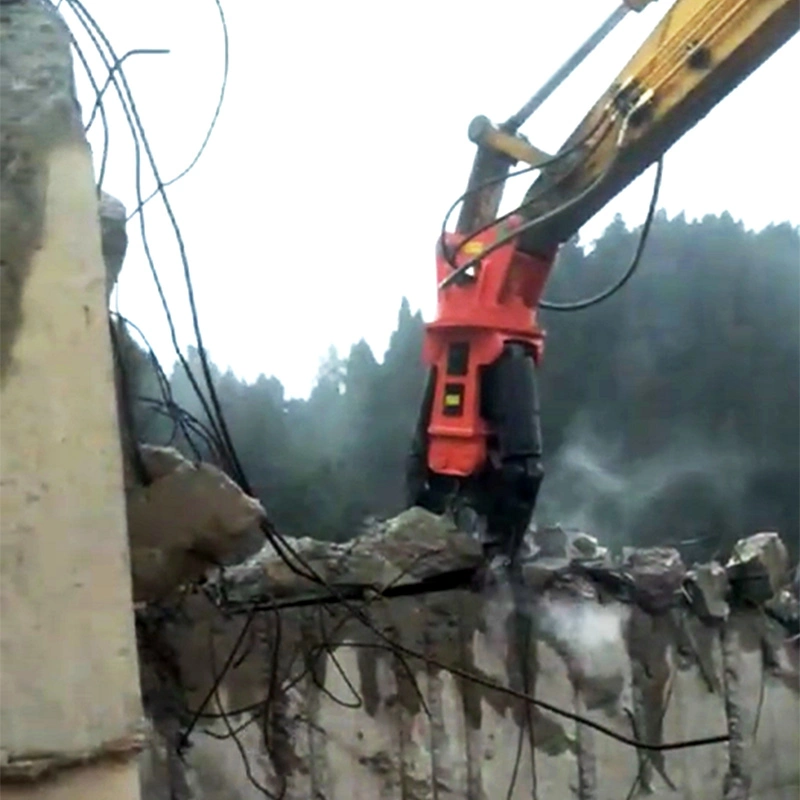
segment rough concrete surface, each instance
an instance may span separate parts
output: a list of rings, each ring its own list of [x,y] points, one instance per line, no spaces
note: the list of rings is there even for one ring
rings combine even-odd
[[[27,779],[38,783],[25,789],[3,787],[3,796],[64,797],[63,783],[37,780],[54,770],[67,767],[86,797],[136,797],[134,756],[144,740],[139,727],[142,722],[125,521],[121,449],[118,435],[97,194],[91,158],[74,95],[68,33],[50,2],[3,2],[0,17],[0,364],[0,572],[0,736],[0,776],[3,781]],[[107,776],[106,761],[127,760],[119,779]]]
[[[45,9],[45,2],[28,2],[4,9],[0,23],[0,106],[2,110],[2,125],[0,131],[0,300],[2,307],[0,318],[0,379],[4,380],[12,361],[13,350],[23,318],[23,293],[31,271],[32,257],[42,244],[45,222],[45,196],[47,184],[47,164],[52,152],[69,143],[81,142],[82,134],[74,93],[68,35],[60,19]]]
[[[158,600],[179,585],[199,578],[213,565],[225,562],[243,537],[249,536],[265,515],[260,503],[244,494],[228,476],[214,466],[205,463],[193,464],[172,448],[141,446],[140,453],[149,482],[146,487],[133,482],[127,490],[127,513],[134,595],[135,601]]]
[[[229,670],[193,731],[183,765],[171,751],[203,701],[248,618],[246,614],[227,615],[212,602],[224,583],[230,609],[245,598],[266,600],[272,580],[284,601],[292,595],[290,572],[270,548],[231,571],[214,590],[185,595],[178,615],[139,617],[145,704],[153,718],[154,733],[143,763],[143,797],[203,800],[262,797],[246,774],[277,796],[285,784],[285,800],[425,800],[505,798],[520,754],[512,798],[548,797],[614,800],[643,796],[695,800],[737,797],[734,788],[746,783],[750,800],[795,800],[800,790],[798,695],[798,646],[784,626],[759,607],[733,604],[726,622],[709,619],[695,609],[681,581],[675,584],[676,555],[658,550],[629,553],[617,562],[607,556],[605,570],[614,580],[588,575],[580,551],[567,551],[567,566],[518,596],[534,626],[526,648],[510,591],[452,590],[426,596],[382,599],[379,591],[399,575],[413,581],[427,554],[441,571],[478,563],[474,542],[425,512],[413,508],[375,535],[363,537],[348,546],[306,542],[299,547],[327,579],[344,587],[360,580],[375,588],[375,600],[357,606],[383,635],[440,663],[395,656],[380,637],[338,604],[255,614]],[[456,667],[521,692],[527,681],[530,693],[568,711],[576,711],[628,737],[659,743],[732,733],[734,740],[686,750],[647,754],[543,709],[531,709],[532,735],[528,733],[525,703],[498,690],[456,677],[441,665]],[[626,564],[638,564],[646,576],[645,606],[658,593],[655,611],[627,598],[631,586],[616,581]],[[306,596],[309,583],[295,575],[295,595]],[[245,725],[239,739],[248,763],[229,732]]]

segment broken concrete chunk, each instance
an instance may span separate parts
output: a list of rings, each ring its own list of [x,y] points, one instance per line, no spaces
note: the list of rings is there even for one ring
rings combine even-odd
[[[780,623],[790,636],[796,636],[800,631],[800,606],[796,597],[790,589],[787,587],[778,591],[773,598],[765,603],[765,609],[768,615]]]
[[[458,531],[447,518],[438,516],[418,507],[412,507],[382,525],[377,535],[362,537],[354,541],[336,566],[336,571],[344,583],[362,583],[379,587],[416,583],[432,576],[457,570],[479,566],[482,559],[482,547],[476,538]]]
[[[676,597],[682,586],[686,573],[686,568],[679,553],[675,548],[623,548],[623,567],[633,581],[637,596],[644,606],[653,611],[665,610],[674,604]]]
[[[128,243],[128,238],[126,230],[126,210],[121,201],[101,190],[99,210],[101,229],[101,238],[102,252],[106,269],[106,295],[108,300],[120,274]]]
[[[735,597],[740,601],[761,604],[773,597],[785,582],[788,575],[788,553],[778,534],[774,532],[760,532],[737,542],[726,567],[728,575]]]
[[[470,535],[457,531],[450,521],[420,508],[414,507],[379,525],[371,525],[369,532],[346,543],[329,543],[306,538],[295,540],[291,544],[325,581],[339,587],[349,586],[368,587],[380,590],[418,582],[443,573],[479,568],[483,555],[480,542]],[[233,601],[245,602],[256,597],[278,597],[297,592],[301,589],[319,591],[319,586],[298,576],[271,547],[265,547],[258,555],[241,564],[226,570],[224,578],[226,596]]]
[[[722,565],[716,562],[698,566],[687,574],[686,587],[693,610],[700,618],[715,620],[726,620],[729,614],[729,606],[726,599],[729,591],[729,584],[727,574]]]
[[[229,567],[217,579],[213,579],[211,583],[220,598],[224,596],[228,601],[245,603],[296,594],[312,588],[319,588],[309,578],[303,577],[292,570],[268,541],[259,551],[242,562]],[[296,557],[282,550],[301,573],[306,571],[300,559],[325,578],[325,564],[330,557],[329,548],[334,545],[305,537],[301,539],[289,540]]]
[[[569,540],[567,533],[559,526],[549,526],[538,528],[533,531],[531,536],[534,547],[534,551],[537,557],[556,558],[568,558]]]
[[[163,596],[182,584],[200,577],[212,566],[228,561],[233,553],[242,549],[244,539],[251,539],[265,513],[260,503],[247,495],[222,471],[209,464],[192,464],[172,448],[143,446],[141,450],[144,464],[152,479],[151,485],[130,487],[127,492],[127,511],[135,601],[150,600]]]
[[[180,470],[193,469],[194,465],[190,462],[175,448],[146,445],[141,445],[140,453],[145,472],[150,481],[155,481]]]
[[[538,592],[553,584],[558,576],[563,573],[569,568],[570,560],[566,558],[554,557],[537,557],[530,561],[523,563],[521,567],[523,582],[527,588]]]
[[[598,557],[599,551],[605,548],[600,548],[598,540],[595,537],[580,531],[577,531],[570,534],[569,541],[570,546],[574,553],[576,558],[593,560]]]
[[[581,531],[568,531],[569,541],[569,557],[574,561],[589,565],[590,564],[599,568],[611,568],[614,563],[608,548],[600,545],[597,538]]]
[[[595,563],[599,566],[606,565],[610,566],[610,560],[607,548],[600,546],[597,538],[579,530],[564,529],[560,526],[556,525],[531,530],[526,538],[527,549],[524,555],[525,560],[542,559],[566,559],[570,561],[589,562]]]

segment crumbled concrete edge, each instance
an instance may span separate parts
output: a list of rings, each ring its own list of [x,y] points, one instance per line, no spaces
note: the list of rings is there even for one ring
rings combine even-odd
[[[329,543],[309,538],[287,539],[289,546],[329,584],[335,587],[362,587],[380,593],[391,587],[407,586],[450,571],[478,569],[482,562],[481,546],[477,540],[456,530],[451,523],[420,508],[411,508],[373,530],[346,543]],[[207,583],[207,588],[224,602],[242,603],[267,601],[272,598],[291,597],[300,593],[324,591],[318,584],[296,573],[283,559],[271,544],[266,544],[260,551],[241,563],[229,567]],[[288,555],[301,572],[304,566],[297,559]]]
[[[119,277],[127,250],[128,240],[126,225],[126,208],[120,200],[102,190],[99,205],[102,250],[106,271],[106,296],[108,301]]]
[[[677,550],[670,548],[625,548],[621,558],[614,558],[593,538],[582,532],[566,533],[559,528],[531,532],[522,572],[525,585],[536,594],[566,586],[577,580],[586,580],[599,593],[657,616],[681,608],[710,625],[724,623],[733,609],[760,607],[791,633],[798,624],[798,598],[785,587],[790,575],[786,549],[777,532],[759,533],[736,542],[731,560],[724,566],[716,561],[687,568]],[[478,570],[483,562],[480,545],[474,537],[457,531],[449,521],[414,507],[348,543],[328,543],[306,538],[288,541],[291,546],[331,587],[359,587],[380,593],[388,587],[419,583],[446,572]],[[258,553],[212,577],[206,586],[221,605],[259,603],[316,593],[323,594],[327,590],[293,571],[271,545],[265,545]]]
[[[623,733],[662,744],[671,670],[692,666],[724,716],[709,734],[730,732],[728,763],[720,768],[719,785],[725,780],[726,800],[745,800],[752,767],[745,758],[747,709],[742,696],[742,678],[752,661],[742,660],[739,629],[743,625],[754,637],[781,643],[786,637],[757,607],[747,610],[734,603],[723,620],[696,613],[682,591],[686,572],[673,551],[659,547],[632,551],[620,559],[602,558],[582,539],[581,558],[566,558],[548,544],[531,556],[545,582],[530,592],[531,602],[586,604],[596,609],[615,604],[615,590],[629,606],[621,611],[618,656],[632,667],[620,666],[610,685],[604,672],[590,675],[582,669],[567,640],[540,628],[535,635],[561,657],[574,692],[574,709],[581,713],[613,712]],[[306,685],[294,684],[289,667],[296,653],[313,654],[322,640],[313,614],[302,608],[288,610],[281,624],[265,613],[253,638],[253,654],[224,683],[231,709],[263,697],[273,650],[278,653],[274,674],[285,674],[292,688],[282,695],[271,720],[284,737],[307,728],[308,739],[288,748],[288,761],[274,761],[262,742],[248,744],[248,757],[268,764],[263,784],[276,794],[280,791],[278,775],[291,774],[289,797],[309,797],[305,775],[326,775],[326,731],[314,725],[327,669],[337,668],[325,654]],[[480,563],[480,549],[471,537],[457,533],[446,521],[414,508],[347,544],[331,544],[308,539],[290,540],[322,576],[344,588],[357,578],[375,586],[408,566],[402,579],[416,580],[445,566]],[[462,592],[418,600],[365,603],[362,608],[374,625],[424,657],[409,662],[408,671],[421,680],[425,656],[519,688],[518,659],[512,641],[500,668],[503,679],[477,665],[473,635],[509,611],[508,597]],[[151,692],[150,714],[176,727],[186,723],[161,700],[178,686],[188,685],[202,699],[214,675],[198,664],[205,654],[207,625],[213,626],[222,648],[232,647],[241,630],[241,617],[224,607],[215,610],[200,593],[185,602],[186,617],[153,626],[174,648],[176,684]],[[400,709],[392,724],[406,725],[423,707],[408,688],[406,672],[387,655],[359,648],[355,673],[347,673],[364,694],[363,712],[377,721],[381,698],[377,675],[384,666],[393,677],[383,700]],[[312,591],[326,592],[291,572],[271,547],[265,546],[259,554],[227,571],[240,579],[239,599],[269,604],[270,592],[278,588],[291,603],[292,594],[304,602]],[[456,679],[453,683],[467,723],[465,741],[472,792],[480,793],[484,778],[477,731],[481,726],[481,710],[486,702],[502,717],[510,712],[519,725],[523,707],[499,693]],[[599,735],[579,724],[574,733],[554,724],[575,761],[574,790],[587,800],[603,795],[608,751]],[[656,791],[661,782],[678,796],[683,779],[663,756],[637,749],[636,769],[641,792]],[[179,766],[180,779],[192,784],[213,751],[197,748],[195,759]],[[393,762],[382,747],[360,761],[382,776]],[[356,621],[341,641],[370,643],[371,635]],[[195,727],[191,742],[217,746]],[[607,586],[586,576],[585,568],[597,575],[612,574]],[[796,675],[792,661],[790,679],[775,675],[795,692]],[[678,608],[661,602],[658,592],[665,589]],[[445,725],[430,696],[424,695],[429,710]],[[158,685],[157,664],[149,664],[147,674]],[[220,790],[226,797],[239,789],[233,781]],[[650,593],[653,613],[637,604]],[[437,767],[431,766],[430,785],[439,785]],[[331,611],[342,621],[350,614],[347,608]],[[669,666],[669,647],[682,665]],[[431,741],[445,734],[432,723]],[[544,735],[541,752],[550,753]],[[407,769],[400,755],[396,769]],[[157,607],[139,611],[157,615]],[[718,652],[719,642],[731,652]],[[631,695],[621,694],[627,684]]]
[[[201,578],[211,565],[224,563],[265,517],[264,509],[258,501],[248,496],[221,470],[209,464],[190,462],[173,448],[144,445],[138,450],[151,481],[147,486],[137,485],[127,486],[126,505],[135,601],[156,600],[169,594],[182,585]]]
[[[104,743],[98,748],[70,753],[55,753],[51,752],[20,754],[11,754],[3,753],[3,761],[0,765],[0,784],[18,783],[33,783],[51,777],[55,774],[66,770],[106,761],[126,761],[136,757],[148,745],[149,737],[143,730],[137,730],[117,739]]]

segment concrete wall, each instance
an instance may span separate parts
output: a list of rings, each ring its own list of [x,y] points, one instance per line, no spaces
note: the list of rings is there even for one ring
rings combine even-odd
[[[136,798],[138,791],[135,756],[143,741],[125,519],[121,453],[117,421],[96,188],[91,160],[74,97],[68,35],[49,3],[30,1],[3,5],[0,27],[2,141],[0,241],[1,278],[0,411],[0,572],[0,751],[4,798]]]
[[[627,797],[774,800],[796,800],[800,791],[797,642],[788,642],[785,631],[759,611],[736,611],[725,625],[705,624],[684,608],[655,616],[586,588],[528,595],[537,630],[527,654],[533,695],[563,708],[577,711],[630,737],[634,721],[639,738],[662,743],[734,732],[737,741],[646,756],[635,749],[547,711],[533,710],[533,750],[526,730],[524,704],[501,693],[455,677],[443,669],[408,660],[406,667],[386,650],[363,646],[380,641],[340,610],[283,613],[280,629],[273,615],[257,616],[240,652],[246,658],[223,680],[217,698],[229,711],[256,704],[272,693],[269,719],[259,718],[237,735],[254,779],[278,795],[282,785],[275,773],[287,776],[286,800],[489,800],[506,798],[521,746],[514,798],[582,798],[586,800],[623,800]],[[387,634],[443,663],[474,671],[499,684],[520,689],[523,684],[509,599],[453,590],[439,595],[380,601],[369,609],[370,618]],[[233,714],[228,721],[203,719],[194,733],[184,767],[168,755],[166,742],[156,737],[144,759],[144,798],[170,798],[169,765],[174,797],[213,800],[264,797],[248,780],[243,756],[229,732],[246,723],[252,714]],[[243,617],[225,618],[200,596],[183,604],[183,620],[159,627],[160,647],[143,649],[146,700],[161,731],[174,738],[179,725],[166,709],[169,687],[155,676],[151,652],[173,650],[189,709],[197,709],[242,627]],[[340,643],[326,652],[319,648],[325,640]],[[219,712],[215,700],[206,710]]]

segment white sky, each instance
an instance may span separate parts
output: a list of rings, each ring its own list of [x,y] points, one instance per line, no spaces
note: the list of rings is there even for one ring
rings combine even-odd
[[[332,343],[344,353],[363,335],[381,359],[403,294],[429,318],[435,303],[434,246],[444,212],[465,187],[474,150],[465,133],[470,119],[482,113],[499,123],[520,106],[616,6],[616,0],[564,0],[557,2],[414,0],[390,4],[354,0],[287,2],[223,1],[230,35],[230,75],[225,103],[209,146],[193,171],[170,189],[170,198],[185,239],[205,343],[215,362],[252,381],[262,372],[280,377],[290,397],[308,394],[321,357]],[[800,224],[797,189],[800,177],[798,105],[793,95],[800,64],[800,39],[790,41],[667,154],[660,204],[671,216],[683,210],[691,217],[727,210],[751,228],[786,220]],[[222,74],[222,34],[213,0],[139,0],[135,3],[84,0],[119,54],[134,48],[169,48],[171,54],[135,56],[126,61],[126,73],[164,180],[181,172],[199,148],[216,103]],[[660,0],[638,15],[631,14],[522,130],[536,145],[555,151],[672,3]],[[146,332],[167,369],[174,360],[166,328],[135,220],[128,228],[131,241],[119,288],[119,309]],[[178,250],[159,199],[147,205],[148,237],[183,346],[193,340]],[[135,175],[132,141],[113,91],[108,91],[111,155],[104,188],[135,208]],[[590,242],[619,211],[630,225],[639,225],[649,198],[652,176],[649,171],[604,209],[581,233]],[[75,62],[84,111],[91,109],[93,94]],[[98,162],[103,142],[99,120],[89,134]],[[105,76],[84,35],[79,37],[101,83]],[[144,168],[144,194],[155,188],[152,173]]]

